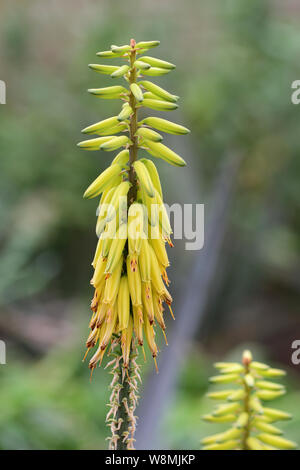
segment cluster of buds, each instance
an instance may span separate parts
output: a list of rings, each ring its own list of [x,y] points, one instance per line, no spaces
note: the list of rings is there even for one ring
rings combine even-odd
[[[232,423],[231,427],[225,431],[202,439],[203,450],[287,450],[296,448],[295,443],[282,437],[282,431],[272,424],[278,421],[291,419],[291,415],[283,411],[264,406],[263,402],[273,400],[285,394],[285,387],[276,382],[268,381],[286,375],[283,370],[272,368],[265,364],[252,360],[251,351],[245,351],[243,355],[242,364],[222,362],[214,364],[221,374],[211,378],[210,381],[215,384],[228,384],[228,388],[208,393],[209,398],[223,402],[216,407],[212,414],[203,417],[207,422],[222,423]],[[236,389],[231,387],[237,385]]]
[[[155,362],[158,351],[154,329],[156,322],[165,332],[164,301],[171,308],[172,298],[167,288],[169,282],[166,272],[169,262],[165,246],[166,242],[172,246],[170,222],[163,201],[163,196],[159,177],[155,164],[148,158],[138,158],[138,150],[143,149],[154,157],[160,158],[173,165],[184,166],[186,161],[161,142],[163,138],[157,131],[181,135],[190,132],[185,127],[158,117],[147,117],[139,121],[138,112],[143,107],[161,111],[169,111],[177,108],[178,97],[144,78],[144,76],[159,76],[169,73],[175,66],[168,62],[144,54],[150,49],[159,45],[159,41],[136,42],[132,39],[129,46],[111,46],[111,50],[97,53],[100,58],[122,59],[126,62],[122,66],[93,64],[89,66],[94,71],[115,77],[123,77],[129,86],[114,86],[87,90],[92,94],[103,99],[121,99],[123,103],[119,114],[85,128],[82,132],[88,135],[94,134],[98,137],[81,142],[77,145],[85,150],[119,151],[108,168],[100,174],[84,193],[85,199],[100,196],[96,232],[99,239],[93,262],[94,272],[91,283],[96,290],[91,304],[92,314],[90,325],[91,332],[87,340],[88,350],[96,346],[97,350],[90,360],[89,367],[93,370],[102,360],[106,350],[115,338],[120,338],[124,367],[128,368],[133,337],[142,347],[145,337]]]

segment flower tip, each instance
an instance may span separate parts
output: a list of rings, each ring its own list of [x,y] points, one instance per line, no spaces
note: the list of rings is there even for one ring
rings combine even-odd
[[[154,365],[155,363],[155,365],[156,372],[158,375],[159,371],[157,363],[156,356],[153,355]]]
[[[82,128],[81,133],[85,134],[89,134],[88,127],[87,127],[83,129]]]
[[[90,349],[91,348],[88,348],[84,355],[83,360],[82,358],[82,362],[84,362]]]
[[[243,352],[243,356],[242,361],[244,365],[249,365],[251,363],[252,359],[252,354],[250,350],[246,350]]]

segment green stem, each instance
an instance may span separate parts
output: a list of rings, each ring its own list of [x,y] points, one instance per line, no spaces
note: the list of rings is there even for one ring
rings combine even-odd
[[[136,100],[132,92],[130,92],[129,100],[129,104],[134,112],[130,117],[130,139],[132,143],[129,148],[130,157],[129,160],[129,170],[128,174],[129,180],[132,186],[129,192],[128,198],[129,206],[136,199],[137,189],[137,183],[135,174],[133,164],[137,158],[138,150],[138,139],[135,135],[138,127]],[[136,69],[134,65],[136,58],[135,41],[131,40],[132,51],[130,55],[130,66],[129,83],[131,84],[136,83],[137,75]]]
[[[128,369],[126,371],[123,365],[123,360],[121,357],[119,369],[120,368],[119,382],[122,386],[119,398],[119,406],[117,415],[117,419],[122,419],[122,423],[120,427],[119,434],[120,437],[117,443],[117,450],[128,450],[128,443],[126,438],[124,441],[124,436],[129,435],[130,420],[125,405],[129,406],[130,400],[131,361],[129,361]],[[128,179],[132,185],[128,194],[128,207],[136,200],[137,190],[137,182],[133,164],[136,161],[138,152],[138,139],[135,135],[138,128],[137,109],[137,102],[132,92],[130,90],[129,103],[133,111],[132,115],[130,117],[130,131],[129,136],[132,143],[129,148],[129,162]],[[136,83],[137,73],[134,63],[136,59],[135,41],[131,39],[131,44],[132,50],[130,54],[130,63],[129,84]]]
[[[119,379],[122,386],[119,397],[119,406],[117,416],[117,420],[122,419],[122,422],[118,433],[120,437],[117,442],[117,450],[127,450],[127,443],[125,438],[124,440],[124,433],[129,433],[129,427],[130,423],[129,418],[124,405],[124,399],[129,403],[129,392],[130,392],[128,380],[131,378],[127,377],[124,377],[124,374],[123,359],[121,359],[119,369],[120,379]],[[128,367],[128,375],[129,373],[130,367]],[[122,380],[123,376],[125,380]]]
[[[250,397],[250,389],[245,380],[244,382],[245,395],[244,402],[244,411],[247,413],[248,417],[247,424],[245,425],[243,438],[242,443],[242,450],[249,450],[247,443],[247,441],[250,435],[250,430],[251,412],[249,403]],[[244,375],[248,374],[249,372],[249,365],[247,362],[245,365],[244,363],[245,369]]]

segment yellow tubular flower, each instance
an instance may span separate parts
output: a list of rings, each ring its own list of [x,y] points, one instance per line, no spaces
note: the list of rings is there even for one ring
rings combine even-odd
[[[272,400],[285,393],[284,387],[280,384],[266,380],[269,372],[270,377],[274,377],[274,369],[276,377],[284,375],[284,371],[270,368],[268,365],[253,361],[251,351],[244,351],[242,363],[230,363],[222,362],[214,364],[221,374],[213,377],[209,380],[216,384],[231,384],[229,389],[209,393],[208,397],[214,400],[226,402],[217,406],[211,415],[207,415],[203,417],[206,421],[232,423],[230,428],[224,432],[207,437],[202,440],[203,450],[227,450],[231,449],[240,450],[281,450],[295,449],[297,444],[280,436],[283,432],[272,423],[292,418],[289,414],[275,409],[265,407],[262,402]],[[234,384],[238,387],[232,390]]]
[[[139,258],[139,263],[140,273],[142,281],[146,282],[151,281],[151,261],[150,248],[149,243],[147,239],[143,238],[141,241],[140,254],[138,260]]]
[[[91,330],[87,340],[87,349],[98,347],[89,364],[91,370],[102,361],[105,352],[119,344],[122,351],[121,362],[129,375],[131,356],[135,342],[142,346],[145,338],[154,359],[159,351],[155,341],[155,330],[159,326],[164,334],[166,327],[163,315],[165,301],[170,307],[172,298],[166,287],[169,283],[166,271],[169,264],[165,243],[172,245],[170,238],[172,232],[167,212],[164,206],[162,187],[156,166],[150,158],[139,158],[138,152],[141,147],[155,157],[159,157],[173,165],[185,166],[184,160],[173,151],[161,143],[163,137],[156,130],[181,135],[189,133],[185,127],[160,118],[150,117],[138,122],[138,110],[142,107],[169,111],[177,108],[178,97],[148,80],[144,76],[154,77],[166,74],[176,67],[169,62],[144,55],[148,50],[158,46],[160,41],[144,41],[137,43],[132,39],[129,45],[111,46],[111,50],[97,53],[101,60],[114,59],[122,64],[89,64],[91,70],[109,76],[114,80],[120,79],[125,80],[125,86],[117,85],[88,89],[89,93],[101,99],[121,99],[121,110],[111,117],[107,117],[85,127],[82,132],[88,139],[77,144],[81,149],[104,152],[117,151],[110,165],[90,185],[84,194],[85,199],[99,196],[100,200],[97,212],[96,233],[99,239],[92,264],[94,271],[91,282],[95,290],[91,304],[92,316],[90,323]],[[277,389],[266,389],[261,383],[261,392],[280,393]]]
[[[130,296],[129,292],[128,279],[126,275],[125,275],[121,278],[120,285],[118,296],[118,312],[119,330],[121,331],[127,328],[129,320],[130,320]]]
[[[140,252],[142,239],[145,235],[144,234],[144,212],[142,204],[137,203],[133,203],[130,207],[128,213],[128,251],[131,258],[131,269],[134,270],[137,268],[137,264],[138,256]]]
[[[139,346],[143,346],[143,326],[144,322],[143,319],[143,315],[141,306],[137,306],[133,305],[132,307],[133,313],[134,331],[138,341]]]
[[[154,312],[153,299],[151,286],[151,282],[147,281],[142,283],[142,298],[144,311],[145,311],[148,317],[149,321],[151,325],[154,323]]]
[[[132,305],[135,306],[140,306],[142,305],[141,296],[142,287],[140,274],[138,269],[132,269],[132,264],[133,266],[131,255],[128,255],[126,265],[127,263],[127,272],[129,289],[131,300]]]

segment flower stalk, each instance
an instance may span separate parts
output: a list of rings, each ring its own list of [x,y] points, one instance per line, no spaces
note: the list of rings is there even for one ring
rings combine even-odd
[[[111,436],[109,439],[109,450],[134,450],[134,436],[136,428],[136,419],[135,412],[138,402],[138,382],[141,382],[140,372],[140,368],[136,361],[137,357],[137,350],[134,343],[132,344],[130,357],[129,366],[125,369],[119,342],[116,340],[113,346],[114,353],[114,359],[108,363],[107,367],[111,368],[111,373],[113,377],[110,386],[111,391],[109,407],[110,408],[106,418],[106,421],[111,431]]]
[[[132,143],[129,148],[129,173],[128,178],[132,186],[128,194],[128,203],[129,205],[136,200],[137,190],[137,182],[133,165],[137,158],[138,148],[138,138],[136,134],[138,126],[137,125],[137,112],[136,99],[132,91],[130,91],[129,100],[129,104],[132,110],[132,114],[130,117],[130,139]],[[132,39],[131,42],[132,51],[130,53],[130,68],[129,81],[130,85],[136,84],[136,68],[134,65],[136,57],[136,53],[135,46],[136,44],[134,39]]]
[[[101,197],[97,213],[96,233],[99,239],[92,264],[94,271],[91,283],[95,290],[91,305],[90,333],[86,342],[87,352],[98,347],[88,363],[91,371],[101,363],[106,352],[115,358],[109,362],[112,374],[111,393],[107,421],[111,429],[110,449],[133,449],[136,424],[135,412],[138,396],[139,367],[136,362],[137,346],[143,347],[145,339],[157,368],[156,359],[158,349],[155,338],[157,324],[165,337],[164,303],[168,304],[171,314],[172,297],[168,290],[169,281],[166,272],[169,262],[165,244],[172,246],[171,237],[172,231],[163,200],[163,196],[158,170],[150,158],[139,158],[139,150],[146,151],[151,157],[161,159],[175,166],[184,166],[186,161],[162,143],[163,138],[156,130],[181,135],[190,133],[185,127],[157,117],[151,117],[138,121],[138,110],[143,107],[161,111],[169,111],[177,108],[178,97],[145,79],[143,75],[155,77],[169,73],[175,66],[168,62],[144,55],[147,51],[159,45],[159,41],[145,41],[137,43],[132,39],[129,45],[111,46],[111,50],[98,53],[99,58],[125,60],[125,64],[120,66],[96,64],[90,64],[90,68],[99,73],[125,79],[128,88],[118,85],[87,90],[93,95],[102,99],[120,99],[123,103],[119,114],[86,127],[82,132],[97,137],[79,142],[78,147],[91,151],[119,151],[108,168],[93,181],[84,193],[85,198]]]

